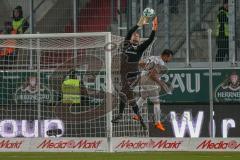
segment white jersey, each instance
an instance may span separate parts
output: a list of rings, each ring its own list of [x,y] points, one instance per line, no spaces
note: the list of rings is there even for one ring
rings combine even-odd
[[[167,69],[165,65],[165,62],[158,56],[151,56],[144,60],[145,65],[146,64],[143,73],[142,71],[142,75],[144,75],[148,74],[148,71],[154,68],[157,72],[159,75],[159,76],[165,73],[166,73]]]
[[[165,64],[163,60],[158,56],[151,56],[144,60],[144,61],[147,65],[148,64],[154,63],[155,65],[159,64],[157,65],[165,66]]]
[[[149,76],[149,72],[151,69],[155,69],[157,72],[159,78],[164,74],[166,73],[167,69],[164,62],[161,58],[160,56],[151,56],[145,59],[144,58],[144,63],[146,64],[140,78],[139,85],[141,89],[140,90],[141,98],[142,96],[145,100],[148,97],[155,102],[159,102],[159,94],[162,89],[160,88],[163,88],[159,86],[156,81],[152,80]]]

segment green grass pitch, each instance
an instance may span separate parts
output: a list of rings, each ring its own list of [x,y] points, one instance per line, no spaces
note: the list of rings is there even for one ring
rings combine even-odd
[[[235,152],[141,152],[121,153],[74,153],[76,152],[68,153],[48,153],[44,152],[34,153],[18,153],[14,152],[12,153],[0,153],[0,160],[240,160],[240,153]]]

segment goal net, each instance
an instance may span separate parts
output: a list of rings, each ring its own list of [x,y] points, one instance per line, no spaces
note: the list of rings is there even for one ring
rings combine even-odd
[[[126,109],[123,121],[116,125],[112,125],[110,121],[118,112],[119,97],[118,92],[121,88],[119,74],[119,48],[123,39],[123,37],[113,36],[109,33],[100,32],[102,33],[47,34],[17,35],[1,35],[0,40],[0,72],[1,76],[0,90],[0,103],[1,107],[0,112],[0,137],[96,137],[119,136],[148,136],[148,131],[143,131],[140,127],[139,123],[131,121],[132,113],[130,107]],[[148,120],[146,106],[142,111],[145,121]],[[147,49],[146,54],[149,54],[151,49]]]

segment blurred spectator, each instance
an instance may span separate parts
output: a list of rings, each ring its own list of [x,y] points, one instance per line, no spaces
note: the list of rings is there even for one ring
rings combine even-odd
[[[13,11],[13,18],[12,22],[5,22],[4,28],[4,32],[1,34],[22,34],[29,28],[29,24],[27,20],[24,18],[23,17],[23,13],[22,8],[21,6],[17,6]],[[1,48],[0,53],[0,58],[3,63],[1,64],[6,65],[12,64],[14,63],[17,56],[17,49],[14,48],[15,44],[16,46],[16,41],[11,39],[7,40],[6,40],[4,44],[9,47],[3,48]]]
[[[223,2],[223,6],[222,7],[221,6],[217,15],[217,19],[216,34],[216,43],[218,48],[217,50],[216,61],[228,61],[229,59],[229,34],[228,17],[228,0],[224,0]]]
[[[83,81],[78,79],[77,76],[76,70],[75,69],[71,69],[67,76],[63,82],[61,87],[62,95],[62,103],[65,104],[80,104],[81,101],[81,104],[86,104],[84,103],[89,102],[88,98],[86,97],[87,95],[87,89],[84,85]]]
[[[80,104],[80,100],[81,86],[80,80],[78,80],[76,75],[75,70],[70,70],[69,76],[63,81],[61,89],[62,91],[62,103],[65,104]]]
[[[3,60],[3,64],[13,64],[15,60],[17,55],[16,53],[16,49],[11,46],[14,46],[15,46],[15,40],[9,39],[10,40],[6,40],[4,44],[11,47],[1,48],[0,53],[0,58],[2,62]],[[4,27],[4,32],[0,33],[3,34],[16,34],[15,30],[13,30],[12,25],[12,23],[10,22],[5,22],[4,26],[5,28]]]
[[[29,24],[27,20],[24,18],[23,17],[23,13],[22,8],[21,6],[17,6],[13,11],[13,16],[12,27],[14,31],[18,34],[22,34],[23,33],[29,28]]]

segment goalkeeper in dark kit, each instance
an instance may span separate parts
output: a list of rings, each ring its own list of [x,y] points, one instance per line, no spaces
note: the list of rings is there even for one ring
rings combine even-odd
[[[120,70],[122,87],[120,94],[120,100],[119,113],[112,121],[112,123],[118,123],[123,117],[124,108],[129,104],[132,108],[134,113],[136,114],[143,129],[147,129],[142,118],[139,113],[139,109],[136,103],[135,99],[134,94],[130,86],[131,86],[132,82],[136,80],[139,73],[138,66],[140,59],[141,59],[144,52],[153,41],[158,27],[158,22],[157,17],[154,18],[152,22],[152,31],[149,38],[147,40],[140,44],[140,35],[136,30],[140,27],[144,26],[148,20],[147,17],[142,16],[136,26],[135,26],[131,29],[130,29],[125,38],[123,45],[121,49],[121,66]]]

